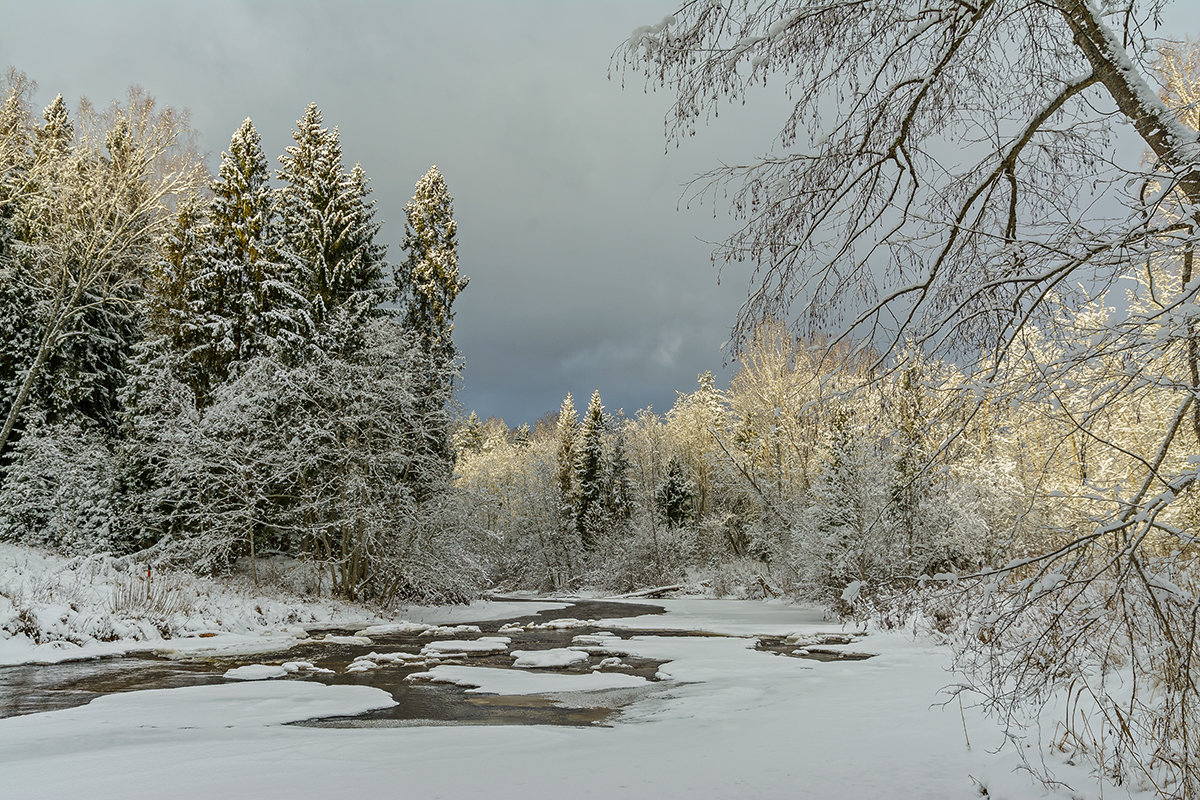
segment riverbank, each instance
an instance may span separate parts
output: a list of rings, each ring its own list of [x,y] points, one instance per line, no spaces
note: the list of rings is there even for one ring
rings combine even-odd
[[[315,578],[296,562],[263,560],[258,564],[258,581],[245,574],[209,579],[180,571],[160,572],[104,556],[68,558],[31,547],[0,543],[0,665],[49,663],[150,651],[185,654],[262,652],[281,649],[306,638],[311,628],[353,628],[401,620],[437,624],[504,618],[562,605],[481,601],[461,606],[406,606],[388,610],[339,601],[303,590],[315,586]]]
[[[258,589],[243,582],[179,578],[170,584],[190,593],[188,608],[174,610],[166,638],[151,618],[114,605],[130,572],[98,560],[73,561],[7,545],[0,549],[0,596],[7,600],[0,626],[34,613],[41,642],[19,631],[0,642],[10,662],[58,661],[146,649],[193,655],[286,650],[316,627],[375,627],[371,669],[359,673],[365,655],[336,666],[335,680],[302,670],[262,681],[222,680],[219,671],[210,684],[103,694],[85,705],[0,719],[0,752],[6,796],[21,798],[142,798],[281,797],[320,800],[333,796],[491,797],[498,800],[560,797],[714,800],[732,798],[1004,798],[1008,800],[1149,797],[1128,787],[1101,786],[1087,768],[1054,747],[1057,720],[1052,712],[1012,742],[968,701],[961,705],[944,690],[956,682],[945,647],[914,633],[845,628],[815,608],[784,603],[690,598],[652,601],[667,613],[579,620],[526,621],[525,628],[552,625],[566,633],[588,632],[573,643],[596,663],[584,668],[546,669],[551,650],[531,659],[515,623],[499,622],[571,602],[488,602],[469,607],[397,609],[394,613]],[[610,704],[615,690],[627,695],[607,727],[489,724],[381,719],[398,700],[380,678],[413,662],[384,645],[401,620],[439,625],[491,621],[474,634],[506,647],[493,658],[529,660],[535,667],[525,670],[430,658],[414,686],[434,694],[448,683],[498,704],[515,694],[568,709]],[[800,652],[840,634],[845,641],[825,646],[872,655],[868,660],[813,660]],[[607,658],[659,663],[648,679],[599,663]],[[374,727],[288,724],[375,713]],[[1060,783],[1047,788],[1029,776],[1026,761],[1049,770]],[[104,626],[133,635],[105,642],[88,633]],[[426,638],[407,649],[436,651]]]

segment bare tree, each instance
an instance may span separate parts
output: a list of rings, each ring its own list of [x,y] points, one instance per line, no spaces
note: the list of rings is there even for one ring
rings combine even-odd
[[[678,142],[729,102],[744,102],[763,86],[779,84],[793,102],[767,155],[702,175],[693,186],[696,197],[729,200],[742,225],[713,255],[718,264],[752,263],[751,289],[734,330],[745,342],[757,320],[775,316],[879,354],[878,369],[909,343],[964,367],[978,416],[997,406],[1028,402],[1052,411],[1062,433],[1050,450],[1076,446],[1082,514],[1074,524],[1020,544],[1017,560],[976,578],[980,604],[967,632],[964,658],[977,666],[975,686],[1004,714],[1063,686],[1094,704],[1107,732],[1092,739],[1070,724],[1072,742],[1119,775],[1135,775],[1167,797],[1200,795],[1200,643],[1196,529],[1183,512],[1196,483],[1200,440],[1200,281],[1192,275],[1200,170],[1191,59],[1162,60],[1155,31],[1166,0],[693,0],[657,24],[637,29],[613,61],[673,93],[667,135]],[[1140,412],[1137,436],[1112,424],[1116,404]],[[1110,681],[1115,669],[1131,680],[1133,696]],[[1088,446],[1107,470],[1086,469]]]

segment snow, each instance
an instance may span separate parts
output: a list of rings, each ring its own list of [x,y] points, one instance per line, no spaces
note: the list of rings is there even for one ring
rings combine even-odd
[[[668,611],[666,615],[649,615],[631,618],[600,620],[597,625],[614,630],[660,630],[695,631],[735,636],[776,635],[784,636],[801,630],[822,631],[840,630],[841,625],[828,620],[824,611],[813,607],[799,606],[781,601],[763,601],[698,598],[682,598],[653,601]]]
[[[297,678],[312,671],[309,662],[255,665],[243,674],[284,672],[289,678],[105,695],[82,707],[0,720],[2,796],[97,800],[137,798],[287,797],[291,800],[368,796],[459,797],[523,800],[533,797],[654,798],[958,798],[986,796],[1011,800],[1148,797],[1133,787],[1098,786],[1094,777],[1051,747],[1062,712],[1053,708],[1020,746],[1006,745],[997,725],[969,704],[948,703],[941,689],[955,682],[945,648],[908,633],[869,631],[853,640],[853,650],[877,654],[869,660],[820,662],[755,650],[755,636],[786,637],[798,650],[830,633],[851,633],[816,609],[783,603],[685,598],[661,602],[667,614],[598,622],[606,631],[623,630],[629,639],[593,632],[577,638],[566,652],[617,651],[662,663],[657,683],[624,671],[572,673],[438,664],[415,679],[462,685],[475,694],[538,695],[561,705],[592,707],[628,703],[608,727],[441,725],[349,729],[293,726],[286,723],[328,716],[348,716],[394,704],[388,692],[362,685],[327,686]],[[76,657],[110,647],[253,648],[270,639],[298,641],[304,634],[297,624],[333,619],[449,626],[477,620],[436,609],[425,619],[412,608],[382,620],[361,607],[312,604],[240,590],[223,594],[197,581],[208,619],[180,624],[188,639],[69,643]],[[43,610],[80,601],[89,567],[57,562],[15,595],[7,591],[21,576],[0,566],[2,597]],[[413,653],[373,653],[354,662],[369,682],[372,667],[422,661]],[[29,661],[57,645],[34,642],[8,631],[7,652]],[[1044,788],[1021,769],[1023,756],[1048,766],[1063,786]],[[658,635],[663,631],[710,631],[724,636]],[[82,633],[86,626],[69,615],[63,631]],[[99,593],[113,575],[94,569]],[[475,638],[424,643],[459,647]],[[530,604],[518,603],[518,616],[531,613]]]
[[[581,705],[619,692],[636,699],[611,727],[453,726],[341,729],[283,726],[278,723],[391,703],[385,692],[365,687],[274,681],[111,695],[78,709],[0,720],[0,755],[6,792],[15,797],[91,799],[157,797],[169,786],[172,799],[261,796],[298,800],[394,794],[398,787],[411,797],[485,797],[502,800],[536,797],[712,799],[766,797],[943,798],[987,796],[1015,800],[1098,796],[1094,781],[1081,769],[1049,758],[1057,777],[1077,788],[1045,790],[1019,769],[1021,757],[1010,749],[993,752],[1002,742],[995,725],[969,706],[939,705],[939,690],[950,681],[945,650],[908,635],[871,633],[854,646],[880,655],[867,661],[821,663],[756,651],[750,638],[635,635],[621,644],[639,656],[661,660],[672,679],[658,684],[620,672],[579,674],[441,665],[423,673],[423,679],[469,686],[475,694],[545,694],[556,702]],[[681,600],[667,615],[626,621],[649,629],[735,627],[744,631],[815,633],[819,614],[807,608],[767,603]],[[1109,786],[1103,796],[1116,799],[1130,792]]]
[[[338,627],[360,631],[357,637],[326,635],[318,640],[331,644],[371,644],[370,636],[427,632],[437,636],[480,633],[477,626],[460,624],[515,617],[567,607],[567,603],[539,601],[477,601],[463,606],[406,606],[385,617],[378,609],[334,600],[295,595],[275,585],[256,586],[242,578],[214,580],[183,573],[153,572],[147,585],[145,565],[136,567],[102,556],[71,559],[26,546],[0,542],[0,666],[39,663],[44,664],[148,652],[174,657],[241,655],[284,650],[309,639],[308,629]],[[148,589],[164,601],[147,608],[119,608],[118,596],[129,587]]]
[[[230,680],[254,681],[286,677],[290,672],[281,665],[254,664],[230,669],[225,672],[223,677]]]
[[[442,640],[428,643],[422,649],[422,655],[440,655],[453,654],[482,655],[505,652],[511,640],[507,637],[482,637],[475,640]]]
[[[588,660],[589,656],[587,651],[564,648],[556,648],[547,650],[531,651],[524,651],[518,650],[511,653],[514,658],[513,666],[519,668],[547,669],[562,668]]]
[[[468,692],[506,695],[565,694],[613,689],[643,688],[653,685],[644,678],[620,673],[593,672],[581,674],[567,673],[534,673],[496,668],[446,665],[437,665],[427,672],[411,674],[407,680],[452,684],[469,688]]]
[[[368,645],[372,643],[371,639],[365,636],[356,635],[351,636],[327,634],[322,637],[315,638],[315,642],[324,644],[345,645]]]
[[[457,625],[453,626],[432,626],[420,634],[423,636],[445,636],[478,635],[482,633],[481,629],[475,625]]]
[[[89,751],[120,753],[129,745],[176,732],[208,731],[215,732],[249,728],[257,731],[282,724],[326,716],[356,714],[392,706],[395,702],[385,690],[363,686],[326,686],[316,682],[278,681],[216,685],[119,693],[102,696],[80,707],[4,719],[0,741],[0,762],[26,758],[54,757],[56,750],[39,750],[38,743]],[[38,790],[19,791],[20,783],[5,781],[15,797],[51,797]],[[103,737],[104,742],[87,743],[85,736]]]
[[[435,626],[423,623],[416,623],[409,621],[401,621],[399,622],[389,623],[370,626],[356,632],[355,636],[368,637],[421,634]]]
[[[597,624],[597,620],[582,620],[574,618],[562,618],[540,623],[535,623],[527,625],[525,629],[569,630],[568,629],[583,627],[591,627]]]

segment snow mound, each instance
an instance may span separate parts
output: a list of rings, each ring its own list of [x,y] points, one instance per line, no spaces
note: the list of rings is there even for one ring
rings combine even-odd
[[[289,674],[289,670],[279,665],[255,664],[230,669],[225,672],[223,677],[229,680],[252,681],[264,680],[285,677]]]
[[[483,655],[506,652],[511,641],[508,637],[482,637],[475,640],[442,640],[426,644],[422,649],[422,656],[433,656],[454,654],[461,655]]]
[[[513,651],[514,660],[513,666],[518,668],[547,669],[563,668],[588,660],[589,654],[585,651],[566,648],[554,648],[554,649],[534,651]]]
[[[484,693],[506,695],[559,694],[645,687],[650,683],[644,678],[622,673],[600,672],[582,673],[537,673],[498,668],[438,665],[427,672],[411,674],[406,680],[451,684],[466,687],[469,693]]]
[[[425,655],[396,651],[398,652],[382,653],[372,652],[364,656],[360,656],[357,660],[370,660],[380,664],[388,663],[393,664],[399,663],[406,664],[416,663],[424,665],[426,657]]]
[[[288,661],[280,665],[287,673],[292,674],[301,673],[332,674],[333,670],[318,667],[311,662],[305,661]]]
[[[583,620],[572,618],[561,618],[542,623],[528,624],[527,629],[565,630],[574,628],[587,627],[592,627],[598,624],[596,620]]]
[[[630,667],[622,662],[621,658],[614,656],[602,659],[597,665],[593,667],[594,670],[607,669],[628,669]]]
[[[363,637],[421,634],[439,626],[429,624],[404,621],[399,622],[373,625],[356,632],[354,636]]]
[[[477,625],[456,625],[454,626],[432,626],[428,628],[419,635],[423,636],[446,636],[479,635],[483,632]]]
[[[572,643],[576,645],[607,645],[620,640],[616,634],[609,631],[602,631],[595,634],[584,634],[573,636]]]
[[[322,638],[313,640],[316,643],[350,645],[367,645],[372,643],[371,639],[361,635],[348,636],[331,634],[327,634]]]

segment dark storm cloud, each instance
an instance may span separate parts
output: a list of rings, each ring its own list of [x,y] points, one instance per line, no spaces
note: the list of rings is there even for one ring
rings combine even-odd
[[[741,279],[717,288],[705,242],[724,237],[732,223],[707,211],[679,212],[681,185],[700,169],[766,149],[775,121],[724,127],[665,156],[662,134],[667,95],[645,95],[637,78],[625,89],[607,77],[610,56],[632,29],[671,10],[643,2],[569,3],[549,1],[532,3],[178,3],[142,2],[8,4],[0,34],[0,58],[38,81],[42,105],[61,91],[72,106],[83,95],[98,103],[122,96],[131,83],[145,86],[160,102],[188,108],[211,167],[241,119],[252,116],[272,160],[289,143],[292,126],[310,100],[322,106],[327,124],[338,124],[347,161],[361,161],[373,183],[392,259],[400,258],[404,206],[424,169],[437,162],[454,194],[460,229],[460,265],[472,282],[457,303],[456,338],[468,363],[460,401],[484,416],[496,414],[515,424],[556,408],[567,391],[583,398],[599,387],[609,408],[669,407],[677,389],[690,390],[700,370],[721,368],[721,346],[743,294]]]
[[[457,303],[456,339],[468,362],[461,402],[484,416],[497,414],[514,424],[555,408],[568,390],[583,399],[598,386],[610,409],[669,408],[677,390],[690,390],[702,369],[720,370],[722,344],[744,295],[745,273],[732,271],[718,288],[705,243],[721,239],[733,228],[723,209],[676,210],[682,186],[695,173],[723,162],[732,164],[769,150],[787,107],[785,100],[766,90],[664,156],[663,121],[669,95],[646,93],[636,76],[625,89],[607,78],[610,55],[635,26],[655,21],[672,7],[638,0],[614,2],[346,2],[154,2],[5,2],[0,29],[0,64],[9,63],[39,81],[41,104],[61,91],[72,105],[84,94],[99,103],[122,96],[129,84],[142,84],[163,103],[189,108],[211,166],[242,118],[253,117],[272,159],[289,143],[292,126],[310,100],[323,107],[326,123],[339,125],[347,161],[360,161],[372,180],[392,258],[399,259],[404,205],[427,166],[438,163],[456,200],[461,268],[473,280]],[[1196,5],[1186,1],[1167,19],[1169,31],[1197,30]]]

